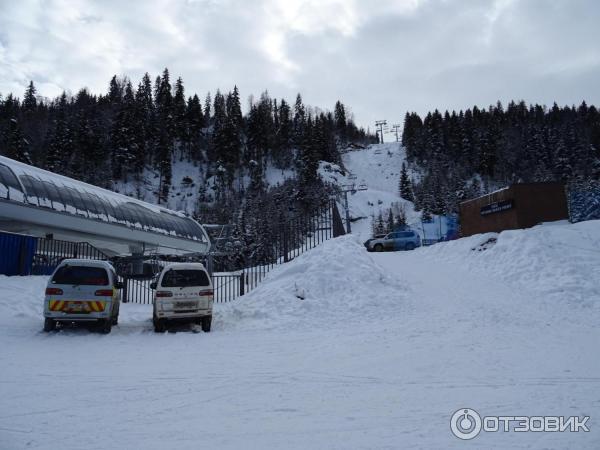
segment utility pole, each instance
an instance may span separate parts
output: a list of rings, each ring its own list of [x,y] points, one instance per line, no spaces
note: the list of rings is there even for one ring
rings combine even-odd
[[[383,134],[383,126],[388,124],[386,120],[379,120],[375,122],[375,124],[378,129],[378,133],[379,133],[381,137],[381,142],[379,143],[384,143]]]
[[[349,191],[353,195],[358,191],[363,191],[368,189],[366,184],[359,184],[358,186],[354,184],[350,184],[341,186],[341,191],[344,195],[344,206],[346,219],[346,223],[347,233],[351,233],[351,225],[349,209],[348,196]]]
[[[394,124],[393,126],[392,124],[392,129],[395,134],[396,140],[396,142],[399,142],[399,130],[401,127],[401,125],[399,124]]]

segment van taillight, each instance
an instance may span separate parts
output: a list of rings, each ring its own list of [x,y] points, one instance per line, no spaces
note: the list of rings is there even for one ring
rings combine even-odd
[[[45,295],[51,296],[52,295],[63,295],[63,290],[58,288],[46,288],[45,293]]]
[[[109,289],[108,290],[104,289],[106,290],[96,290],[95,292],[95,296],[105,296],[112,297],[113,293],[113,291]]]
[[[213,290],[203,290],[205,291],[200,291],[199,295],[202,296],[206,296],[215,294]]]
[[[156,292],[156,296],[157,298],[164,297],[172,297],[173,295],[173,293],[169,291],[158,291]]]

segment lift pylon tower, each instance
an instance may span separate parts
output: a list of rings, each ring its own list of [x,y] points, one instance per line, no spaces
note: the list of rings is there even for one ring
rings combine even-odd
[[[379,143],[384,143],[383,134],[383,127],[388,124],[386,120],[379,120],[375,122],[376,129],[377,127],[378,129],[377,131],[380,136],[381,142]]]
[[[353,195],[358,191],[363,191],[368,189],[367,184],[363,183],[357,185],[353,183],[351,184],[341,185],[341,191],[344,195],[344,206],[346,219],[346,223],[347,233],[351,233],[351,225],[349,208],[348,197],[348,193],[351,193]]]
[[[395,135],[396,138],[396,142],[399,142],[399,131],[401,127],[401,125],[399,124],[395,124],[393,125],[392,126],[392,131]]]

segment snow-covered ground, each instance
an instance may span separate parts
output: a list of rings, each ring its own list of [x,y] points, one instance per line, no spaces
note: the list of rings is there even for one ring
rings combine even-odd
[[[335,239],[273,270],[259,287],[236,302],[217,306],[211,334],[180,331],[157,336],[152,331],[149,306],[123,304],[119,325],[107,336],[76,329],[43,334],[41,312],[45,277],[0,277],[0,400],[0,448],[129,449],[265,448],[320,449],[473,448],[600,449],[600,361],[597,347],[600,340],[600,221],[575,224],[557,223],[493,235],[480,235],[409,252],[368,254],[354,235]],[[482,433],[472,441],[461,441],[450,433],[450,415],[465,406],[485,415],[589,415],[589,433]]]

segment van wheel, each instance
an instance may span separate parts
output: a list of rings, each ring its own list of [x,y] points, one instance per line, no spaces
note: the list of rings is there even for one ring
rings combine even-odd
[[[119,306],[117,306],[116,311],[112,319],[112,324],[113,326],[118,325],[119,308]]]
[[[48,332],[52,331],[56,329],[56,321],[50,318],[45,318],[43,331]]]
[[[109,318],[100,322],[100,330],[102,334],[108,334],[112,331],[113,318]]]
[[[383,246],[381,244],[377,244],[374,246],[374,250],[377,252],[382,252],[383,250]]]
[[[201,322],[202,330],[205,332],[210,332],[211,328],[212,316],[205,316],[203,317],[202,318],[202,324]]]
[[[166,330],[166,325],[164,321],[156,318],[153,319],[154,331],[157,333],[164,333]]]
[[[406,250],[413,250],[415,249],[415,245],[412,243],[407,243],[406,246]]]

